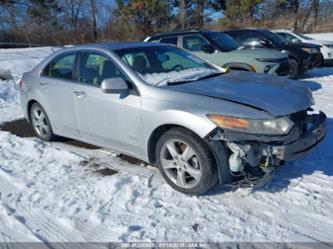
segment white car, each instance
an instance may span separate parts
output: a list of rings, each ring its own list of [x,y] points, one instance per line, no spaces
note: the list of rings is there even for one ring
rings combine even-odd
[[[323,55],[325,64],[329,64],[333,63],[333,41],[330,41],[318,40],[302,34],[291,32],[293,31],[287,30],[274,30],[273,32],[277,33],[278,34],[284,38],[289,42],[297,43],[300,42],[321,45],[321,52]]]

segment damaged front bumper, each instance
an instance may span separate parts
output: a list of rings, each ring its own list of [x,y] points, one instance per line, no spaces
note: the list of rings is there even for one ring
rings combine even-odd
[[[327,120],[326,116],[322,111],[318,114],[314,114],[310,116],[307,116],[307,124],[310,125],[309,129],[297,140],[293,142],[279,146],[275,146],[274,149],[276,152],[277,158],[284,161],[290,161],[298,159],[303,157],[310,153],[319,143],[323,141],[327,131],[326,124]]]
[[[239,132],[229,131],[219,129],[210,139],[224,141],[232,153],[237,152],[238,155],[243,162],[252,166],[262,166],[266,167],[271,166],[277,166],[282,164],[286,161],[296,160],[303,157],[311,152],[324,138],[327,132],[326,123],[326,116],[322,111],[318,114],[305,115],[302,119],[303,123],[291,130],[290,134],[283,136],[275,136],[263,135],[247,134]]]

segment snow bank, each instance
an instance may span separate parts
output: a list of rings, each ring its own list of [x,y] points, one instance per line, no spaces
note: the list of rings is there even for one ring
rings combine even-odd
[[[21,77],[23,73],[30,70],[42,60],[49,55],[59,48],[46,47],[41,48],[34,48],[12,49],[0,49],[0,71],[10,71],[13,79],[9,80],[0,80],[0,123],[11,120],[16,119],[23,116],[21,108],[19,104],[19,93],[17,89],[17,82]]]
[[[0,49],[0,69],[5,70],[10,69],[12,75],[16,81],[19,79],[22,73],[30,70],[42,60],[55,51],[60,48],[46,47],[42,47],[40,48],[34,48],[12,49]]]

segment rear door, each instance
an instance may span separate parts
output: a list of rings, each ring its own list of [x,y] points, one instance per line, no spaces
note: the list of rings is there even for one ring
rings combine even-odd
[[[78,137],[78,132],[76,126],[72,94],[73,94],[73,85],[76,80],[76,70],[77,52],[68,52],[60,55],[53,59],[45,68],[42,73],[40,85],[41,91],[44,91],[49,107],[48,113],[47,113],[51,121],[54,131],[60,135],[64,135]]]
[[[141,101],[140,97],[136,92],[126,76],[107,55],[98,51],[86,51],[80,55],[80,63],[79,78],[80,84],[76,84],[73,90],[74,94],[73,97],[77,126],[81,136],[87,141],[93,141],[101,145],[112,146],[125,151],[129,150],[133,152],[141,153],[140,139],[141,121]],[[128,94],[116,94],[104,93],[100,87],[101,83],[104,79],[121,77],[128,83],[131,90]]]

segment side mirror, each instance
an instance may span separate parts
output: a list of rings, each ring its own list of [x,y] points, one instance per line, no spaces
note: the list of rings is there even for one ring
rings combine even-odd
[[[291,42],[295,43],[299,43],[301,41],[299,39],[295,38],[291,40],[293,41]]]
[[[101,86],[102,91],[105,93],[122,93],[126,91],[128,91],[128,86],[126,82],[121,78],[110,78],[102,81]]]
[[[260,44],[265,47],[270,47],[270,43],[266,40],[262,40],[261,39]]]
[[[244,46],[253,48],[254,47],[260,47],[264,45],[260,44],[262,43],[256,40],[248,40],[246,41],[245,41],[242,43]]]
[[[215,52],[215,51],[214,47],[208,44],[204,45],[200,48],[206,53],[211,54]]]

